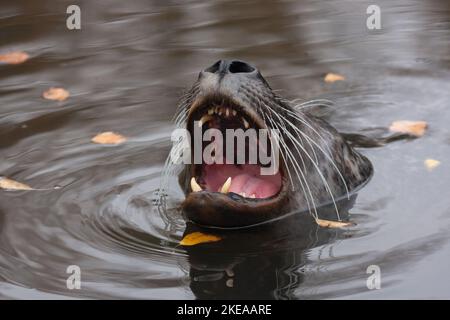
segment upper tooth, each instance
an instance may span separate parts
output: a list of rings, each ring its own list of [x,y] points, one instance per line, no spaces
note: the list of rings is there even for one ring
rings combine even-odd
[[[214,113],[214,109],[212,108],[211,107],[208,111],[208,115],[213,115]]]
[[[236,116],[237,115],[237,111],[235,110],[232,111],[233,116]]]
[[[244,192],[243,191],[240,195],[245,198],[246,197],[246,193]]]
[[[229,112],[230,112],[228,108],[226,108],[226,116],[229,117]]]
[[[249,197],[252,198],[256,198],[256,196],[257,195],[253,194]]]
[[[213,118],[209,115],[205,115],[199,120],[198,125],[200,127],[202,127],[204,123],[205,123],[212,119]]]
[[[196,181],[195,177],[192,177],[190,182],[191,186],[193,192],[197,192],[202,191],[202,189],[198,183]]]
[[[242,118],[245,128],[248,129],[249,127],[249,123],[245,120],[247,119]]]
[[[222,193],[228,193],[229,189],[231,185],[232,178],[230,176],[225,182],[221,188],[220,191]]]

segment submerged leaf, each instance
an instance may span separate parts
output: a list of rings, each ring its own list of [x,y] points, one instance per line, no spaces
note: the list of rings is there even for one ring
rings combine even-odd
[[[426,168],[430,171],[431,171],[436,168],[436,167],[440,165],[441,162],[437,160],[433,159],[426,159],[424,162]]]
[[[194,232],[192,233],[187,235],[180,241],[180,245],[185,246],[191,246],[196,245],[201,243],[216,242],[221,240],[221,238],[215,235],[206,234],[199,232]]]
[[[94,143],[103,144],[113,144],[113,145],[122,143],[126,141],[125,137],[119,134],[117,134],[113,132],[104,132],[97,135],[90,140]]]
[[[11,52],[4,54],[0,55],[0,62],[11,64],[16,65],[14,64],[19,64],[23,63],[29,59],[29,55],[26,53],[21,51],[17,51],[15,52]]]
[[[402,120],[400,121],[395,121],[390,125],[389,130],[393,132],[398,132],[403,133],[410,134],[414,136],[419,137],[423,136],[428,126],[426,122],[424,121],[414,121]]]
[[[330,228],[341,228],[348,227],[356,225],[355,224],[351,222],[345,222],[326,220],[320,219],[316,219],[316,223],[321,227]]]
[[[29,186],[25,184],[6,178],[1,178],[0,176],[0,189],[15,190],[31,190],[33,189]]]
[[[66,90],[63,88],[58,88],[52,87],[43,93],[42,97],[48,100],[61,101],[62,101],[66,100],[70,95],[70,93]]]
[[[324,78],[324,81],[327,83],[333,83],[337,81],[341,81],[345,80],[345,77],[339,74],[332,73],[328,73]]]

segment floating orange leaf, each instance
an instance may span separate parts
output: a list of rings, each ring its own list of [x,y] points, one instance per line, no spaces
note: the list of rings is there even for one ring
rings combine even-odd
[[[31,190],[33,189],[29,186],[25,184],[12,180],[8,178],[1,178],[0,176],[0,189],[15,190]]]
[[[441,162],[437,160],[433,159],[426,159],[424,162],[426,168],[430,171],[431,171],[436,168],[436,167],[440,165]]]
[[[356,225],[355,224],[351,222],[345,222],[326,220],[320,219],[316,219],[316,223],[321,227],[330,228],[341,228],[348,227]]]
[[[333,83],[337,81],[341,81],[345,80],[345,77],[339,74],[332,73],[328,73],[324,78],[324,81],[327,83]]]
[[[423,136],[428,126],[426,122],[424,121],[413,121],[403,120],[401,121],[395,121],[390,125],[389,130],[393,132],[396,132],[410,134],[419,137]]]
[[[4,54],[0,55],[0,62],[6,63],[9,64],[19,64],[23,63],[29,59],[29,55],[26,53],[21,51],[17,51],[15,52],[11,52]]]
[[[91,139],[92,142],[100,144],[111,144],[113,145],[120,144],[126,141],[125,137],[119,134],[117,134],[113,132],[104,132],[97,135]]]
[[[221,238],[215,235],[205,234],[201,232],[194,232],[192,233],[187,235],[180,241],[180,245],[185,246],[191,246],[196,245],[201,243],[216,242],[221,240]]]
[[[59,101],[63,101],[67,99],[70,95],[70,93],[66,90],[62,88],[56,88],[52,87],[43,93],[43,98],[50,100]]]

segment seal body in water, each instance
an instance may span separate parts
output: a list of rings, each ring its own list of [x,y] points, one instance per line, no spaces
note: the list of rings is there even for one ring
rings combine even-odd
[[[205,226],[222,227],[238,227],[247,226],[278,218],[292,211],[308,211],[317,216],[317,208],[348,196],[370,179],[373,170],[370,160],[351,148],[340,133],[325,121],[309,113],[307,108],[298,108],[276,94],[255,67],[242,61],[220,60],[200,73],[197,81],[181,100],[176,117],[177,124],[185,127],[190,134],[191,150],[195,143],[194,132],[198,127],[202,133],[209,129],[215,129],[219,132],[225,133],[227,129],[259,129],[270,130],[268,145],[274,156],[276,146],[279,153],[279,163],[277,171],[269,175],[261,174],[264,164],[259,162],[234,164],[227,161],[218,161],[211,163],[187,163],[178,178],[186,196],[181,209],[188,220]],[[247,140],[244,153],[253,147],[251,142]],[[205,148],[204,143],[200,142],[201,150]],[[340,219],[338,210],[336,205],[337,218]]]

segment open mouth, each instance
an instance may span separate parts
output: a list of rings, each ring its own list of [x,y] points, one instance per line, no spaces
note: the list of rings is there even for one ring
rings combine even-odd
[[[271,147],[270,134],[260,136],[261,129],[268,130],[260,116],[255,112],[230,101],[224,102],[222,98],[218,101],[209,101],[198,106],[190,112],[187,126],[191,134],[191,150],[194,150],[194,143],[201,143],[202,164],[194,164],[191,168],[191,174],[190,187],[192,192],[202,192],[227,194],[231,199],[257,202],[272,199],[278,195],[283,187],[283,171],[281,166],[269,174],[263,171],[274,164],[262,161],[260,154],[266,155],[265,159],[272,156],[273,151]],[[193,133],[196,128],[203,138],[208,129],[215,129],[216,133],[221,133],[222,142],[218,143],[215,137],[207,141],[201,140]],[[244,139],[236,139],[230,140],[230,131],[234,132],[247,133]],[[213,150],[208,154],[204,155],[206,150]],[[253,135],[248,132],[253,131]]]

